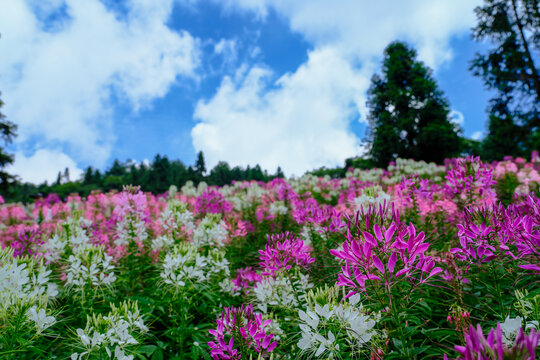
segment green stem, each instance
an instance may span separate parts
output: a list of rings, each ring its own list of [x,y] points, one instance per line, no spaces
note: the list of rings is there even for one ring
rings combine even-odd
[[[495,267],[492,263],[490,267],[491,269],[492,277],[495,281],[496,293],[496,300],[498,305],[499,311],[499,316],[501,316],[501,319],[504,319],[504,307],[502,302],[501,289],[497,274],[495,268]]]
[[[405,353],[405,358],[408,359],[412,359],[411,355],[410,354],[409,347],[405,344],[407,344],[399,318],[395,304],[395,303],[392,296],[390,286],[388,283],[387,286],[386,284],[389,300],[390,309],[396,327],[399,331],[399,336],[401,341],[402,349]]]
[[[301,303],[300,299],[293,281],[292,280],[291,276],[289,271],[286,271],[288,278],[291,284],[291,286],[293,290],[295,297],[298,303],[299,306]]]

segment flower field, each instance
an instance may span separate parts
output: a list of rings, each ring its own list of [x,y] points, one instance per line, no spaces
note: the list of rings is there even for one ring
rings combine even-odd
[[[222,188],[188,184],[158,197],[127,185],[121,193],[95,193],[84,199],[74,195],[63,201],[52,195],[31,205],[3,204],[0,208],[0,359],[357,359],[535,359],[539,355],[540,319],[540,158],[534,153],[531,162],[520,158],[489,164],[474,158],[449,159],[444,166],[399,159],[386,169],[350,170],[344,179],[319,178],[310,175],[289,179],[276,179],[268,183],[240,182]]]

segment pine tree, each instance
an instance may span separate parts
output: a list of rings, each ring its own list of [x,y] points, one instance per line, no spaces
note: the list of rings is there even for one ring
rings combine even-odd
[[[479,23],[473,30],[473,38],[479,41],[489,40],[495,47],[486,54],[477,54],[470,65],[473,74],[482,78],[487,89],[496,91],[496,95],[490,102],[488,110],[489,114],[488,133],[484,141],[483,148],[484,157],[488,159],[499,159],[506,155],[526,155],[540,146],[540,85],[538,57],[540,50],[540,14],[538,0],[485,0],[483,5],[474,9]]]
[[[368,93],[369,120],[368,141],[370,148],[370,156],[377,166],[386,167],[390,161],[394,161],[398,157],[429,161],[440,163],[445,159],[459,154],[460,146],[459,129],[449,119],[449,106],[447,101],[443,96],[431,74],[431,70],[421,62],[416,59],[416,51],[403,42],[392,42],[385,50],[382,68],[382,76],[375,74],[372,78],[372,83]]]
[[[197,160],[195,166],[196,172],[201,176],[203,176],[205,174],[206,170],[206,168],[204,156],[202,151],[199,151],[198,155],[197,156]]]
[[[10,185],[14,180],[15,178],[4,170],[6,166],[13,163],[14,159],[13,155],[8,153],[0,146],[0,191],[4,194],[6,194],[8,190]],[[6,117],[0,111],[0,137],[3,141],[5,146],[11,143],[16,135],[17,126],[13,122],[6,120]],[[0,98],[0,110],[4,104]]]

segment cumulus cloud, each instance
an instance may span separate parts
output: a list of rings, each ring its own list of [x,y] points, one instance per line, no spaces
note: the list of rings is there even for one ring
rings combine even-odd
[[[471,139],[476,140],[482,140],[482,139],[484,136],[483,131],[477,131],[472,134]]]
[[[80,178],[83,171],[79,168],[74,160],[60,150],[52,149],[39,149],[31,155],[27,157],[21,151],[15,154],[17,161],[12,165],[7,168],[8,172],[18,176],[28,182],[38,184],[47,181],[49,184],[57,180],[58,171],[64,173],[65,168],[69,168],[70,180],[76,180]]]
[[[456,125],[461,126],[463,126],[464,122],[464,117],[463,113],[457,110],[453,109],[454,110],[451,110],[449,114],[450,120],[452,122]]]
[[[482,0],[411,0],[407,1],[395,0],[372,1],[368,0],[347,0],[331,2],[326,0],[226,0],[222,2],[226,8],[253,12],[263,19],[271,9],[288,19],[292,30],[301,34],[309,41],[317,46],[331,45],[339,47],[341,52],[362,61],[374,58],[378,58],[387,44],[397,39],[413,42],[418,49],[420,58],[430,66],[436,67],[453,56],[448,42],[452,36],[469,30],[475,21],[474,8],[482,3]]]
[[[394,40],[406,40],[418,49],[419,58],[435,69],[451,58],[452,54],[449,44],[451,37],[469,31],[475,20],[473,10],[482,0],[388,0],[384,1],[350,0],[331,2],[324,0],[226,0],[220,2],[227,11],[249,12],[264,20],[271,9],[288,21],[291,30],[302,35],[312,46],[308,60],[293,73],[285,74],[273,84],[271,71],[258,65],[250,67],[244,63],[239,73],[244,74],[239,81],[226,76],[213,98],[199,102],[194,116],[199,122],[191,131],[195,149],[204,151],[213,166],[219,159],[242,165],[259,163],[270,171],[280,164],[288,173],[299,174],[314,167],[339,165],[348,156],[358,155],[360,141],[350,130],[350,123],[356,119],[365,122],[367,117],[366,94],[372,74],[377,70],[385,47]],[[463,116],[455,110],[453,119],[462,125]]]
[[[16,146],[26,153],[46,148],[62,147],[71,158],[101,166],[108,160],[116,135],[113,131],[113,98],[130,105],[135,111],[150,104],[153,99],[164,96],[179,77],[196,78],[196,71],[199,64],[199,41],[186,32],[175,32],[166,25],[172,10],[173,1],[133,0],[126,2],[127,13],[116,13],[97,0],[55,0],[35,2],[20,0],[7,0],[0,14],[0,31],[2,35],[0,42],[0,87],[5,104],[4,113],[19,126]],[[29,158],[17,156],[17,162],[35,158],[37,152]]]
[[[220,160],[225,159],[232,165],[260,164],[263,168],[275,170],[279,165],[288,174],[300,174],[309,169],[324,165],[340,165],[344,158],[357,155],[360,150],[359,141],[348,128],[350,121],[358,116],[362,94],[368,86],[365,76],[357,72],[332,49],[328,47],[309,53],[308,61],[294,73],[281,76],[276,80],[271,70],[258,66],[241,68],[234,77],[225,77],[213,98],[198,103],[194,116],[200,122],[191,130],[195,149],[203,149],[209,166],[213,166]]]

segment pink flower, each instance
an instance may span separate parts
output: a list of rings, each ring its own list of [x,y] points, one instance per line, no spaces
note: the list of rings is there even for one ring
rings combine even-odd
[[[122,218],[129,214],[133,214],[139,216],[141,219],[145,219],[147,216],[147,199],[144,193],[140,191],[140,187],[125,186],[123,191],[115,198],[116,205],[114,210],[114,214],[119,217]]]
[[[494,360],[513,359],[534,360],[540,337],[540,333],[532,329],[528,336],[520,328],[513,346],[510,348],[504,344],[502,330],[498,322],[496,329],[491,329],[486,339],[479,324],[476,329],[471,325],[468,332],[465,335],[465,346],[455,346],[456,351],[463,355],[456,360]]]
[[[331,254],[345,261],[342,271],[338,276],[338,286],[357,288],[365,292],[366,281],[381,281],[388,284],[403,276],[415,280],[419,283],[424,283],[430,278],[442,272],[441,267],[436,267],[433,258],[424,254],[431,244],[425,242],[425,236],[423,232],[416,234],[416,228],[411,224],[406,228],[400,228],[393,221],[388,228],[375,224],[372,232],[364,232],[358,237],[352,236],[350,230],[347,235],[347,240],[343,245],[343,250],[331,249]]]
[[[225,214],[231,212],[233,208],[233,205],[225,199],[223,195],[220,192],[213,189],[206,189],[200,196],[196,198],[195,205],[195,212],[203,214],[212,213],[216,214],[221,213]]]
[[[262,275],[264,276],[271,275],[273,276],[282,269],[289,269],[294,265],[305,268],[315,261],[315,258],[311,258],[311,247],[304,245],[304,241],[295,238],[294,234],[287,232],[268,236],[268,241],[264,250],[259,250],[260,264],[264,271]]]
[[[253,305],[225,308],[220,318],[216,319],[217,328],[209,330],[209,333],[214,336],[215,341],[208,342],[211,352],[212,359],[240,359],[243,355],[238,349],[246,353],[254,351],[257,354],[266,354],[271,352],[277,347],[277,342],[273,341],[274,334],[266,333],[265,329],[271,322],[271,320],[262,320],[262,314],[253,312]],[[229,341],[225,339],[230,336]],[[236,349],[234,347],[236,342]]]
[[[238,269],[237,272],[236,278],[232,280],[232,281],[235,286],[234,290],[236,291],[240,289],[244,289],[247,294],[252,287],[256,287],[256,284],[262,280],[262,275],[253,270],[250,266],[242,269]]]

